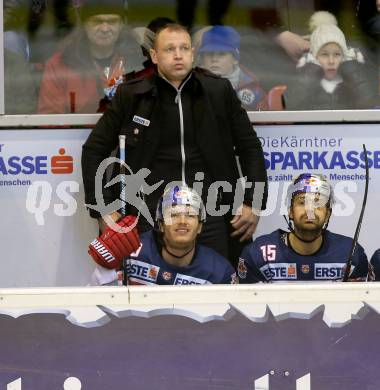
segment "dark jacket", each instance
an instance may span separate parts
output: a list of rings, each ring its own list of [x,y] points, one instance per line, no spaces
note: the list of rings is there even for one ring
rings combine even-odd
[[[192,72],[195,80],[193,115],[193,121],[196,132],[196,140],[205,163],[214,180],[227,181],[234,186],[240,177],[235,156],[239,156],[242,173],[250,183],[265,182],[265,191],[262,203],[254,206],[265,208],[267,195],[267,179],[262,148],[248,117],[229,81],[196,69]],[[119,134],[126,134],[126,162],[133,172],[137,172],[141,167],[149,168],[159,143],[160,131],[160,115],[155,78],[159,76],[155,75],[135,80],[120,85],[110,105],[93,130],[83,147],[82,165],[86,204],[95,204],[95,173],[101,161],[108,156],[118,146]],[[251,188],[245,189],[244,202],[252,206],[254,184]],[[150,120],[149,126],[145,126],[132,121],[134,115]],[[116,195],[110,191],[104,191],[104,199],[106,204],[114,200]],[[233,194],[224,192],[224,204],[233,204]],[[91,216],[98,217],[97,213],[90,211]]]
[[[294,85],[288,87],[285,97],[285,108],[289,110],[328,110],[351,109],[362,109],[375,107],[377,103],[376,91],[377,85],[374,84],[366,71],[365,65],[354,60],[343,62],[339,68],[339,73],[343,80],[332,93],[327,93],[321,85],[321,81],[323,77],[323,70],[321,66],[313,63],[307,63],[298,70],[298,76]]]

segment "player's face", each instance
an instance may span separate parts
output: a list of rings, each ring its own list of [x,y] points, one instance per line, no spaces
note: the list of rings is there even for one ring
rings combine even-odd
[[[328,43],[322,47],[319,51],[317,55],[317,59],[323,69],[325,79],[330,80],[334,79],[338,73],[338,69],[343,60],[343,53],[339,45],[335,43]]]
[[[186,248],[195,244],[196,237],[201,232],[202,224],[199,220],[198,211],[189,206],[184,206],[178,205],[173,207],[166,209],[164,213],[164,222],[161,226],[161,230],[163,233],[166,244],[171,247],[177,249]]]
[[[193,52],[190,35],[183,31],[172,31],[169,29],[165,29],[161,31],[156,39],[155,47],[150,51],[152,62],[157,65],[158,73],[178,87],[190,71],[192,69],[193,57]]]
[[[202,55],[202,66],[211,72],[218,75],[222,77],[230,74],[234,71],[235,67],[238,63],[238,62],[231,52],[207,52]]]
[[[330,214],[330,210],[327,206],[325,201],[316,194],[298,194],[293,199],[292,206],[290,209],[289,216],[292,221],[293,219],[294,228],[297,233],[313,233],[319,234],[321,231]]]
[[[98,14],[90,17],[85,21],[84,26],[87,37],[90,42],[90,44],[94,46],[98,49],[107,49],[114,46],[119,37],[123,24],[120,16],[116,14]]]

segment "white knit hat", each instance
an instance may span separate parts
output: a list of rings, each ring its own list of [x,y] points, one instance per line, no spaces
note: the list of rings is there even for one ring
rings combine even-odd
[[[329,43],[335,43],[339,45],[342,50],[344,55],[346,56],[348,50],[346,40],[344,35],[342,31],[338,28],[335,16],[330,13],[326,11],[321,11],[314,13],[310,19],[309,24],[310,29],[312,29],[312,33],[310,37],[310,52],[316,57],[320,49],[325,45]]]
[[[337,26],[338,24],[336,17],[331,13],[327,11],[317,11],[311,16],[308,23],[308,27],[311,34],[318,26],[325,24],[332,24]]]

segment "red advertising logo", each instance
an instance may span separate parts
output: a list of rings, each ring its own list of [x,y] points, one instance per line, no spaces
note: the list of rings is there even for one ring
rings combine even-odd
[[[58,152],[59,152],[59,155],[56,155],[51,157],[51,172],[54,174],[71,174],[73,171],[73,157],[71,156],[65,156],[65,152],[66,152],[64,148],[60,148]]]

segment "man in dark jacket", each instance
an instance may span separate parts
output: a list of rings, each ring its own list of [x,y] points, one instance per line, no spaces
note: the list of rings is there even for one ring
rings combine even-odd
[[[261,145],[229,81],[192,69],[193,53],[189,34],[182,26],[174,24],[165,27],[157,32],[154,47],[151,51],[152,60],[158,71],[151,77],[133,80],[120,86],[108,109],[97,124],[83,147],[82,162],[86,204],[93,205],[97,203],[95,195],[95,175],[100,163],[117,147],[120,133],[126,136],[126,162],[130,172],[136,173],[143,168],[148,168],[150,173],[146,178],[147,189],[164,180],[161,187],[151,193],[145,193],[144,200],[152,216],[165,184],[175,181],[195,187],[205,201],[208,215],[200,241],[236,262],[238,249],[235,244],[249,240],[256,229],[258,217],[254,210],[265,208],[267,192],[267,178]],[[107,219],[119,220],[120,214],[116,209],[113,213],[96,212],[92,209],[89,215],[100,219],[101,230]],[[103,197],[106,205],[118,198],[111,186],[103,189]],[[139,224],[140,231],[148,230],[150,226],[140,217]],[[241,182],[236,156],[238,156],[245,183]]]

